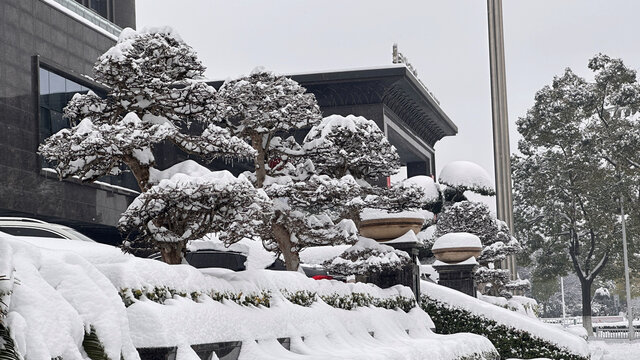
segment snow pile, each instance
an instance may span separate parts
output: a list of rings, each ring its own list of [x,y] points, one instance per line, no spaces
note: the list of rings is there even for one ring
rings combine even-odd
[[[435,242],[431,250],[436,250],[450,248],[483,248],[479,237],[473,234],[464,232],[454,232],[452,233],[448,233],[439,237]]]
[[[412,243],[417,244],[421,242],[418,238],[413,230],[410,230],[406,232],[406,233],[399,237],[394,239],[385,241],[381,241],[380,244],[389,244],[408,243]]]
[[[442,169],[438,180],[442,184],[462,190],[469,190],[481,193],[492,194],[494,191],[494,187],[490,177],[484,169],[475,163],[467,161],[455,161],[450,163],[449,163]]]
[[[1,272],[9,272],[10,268],[20,283],[11,283],[12,290],[5,324],[10,328],[20,353],[29,359],[46,360],[57,357],[68,359],[87,359],[81,345],[86,332],[94,328],[109,358],[140,359],[135,348],[177,346],[179,359],[192,354],[189,345],[228,341],[243,341],[242,357],[246,359],[285,359],[313,355],[320,358],[405,359],[423,359],[426,351],[432,359],[452,360],[464,357],[495,356],[495,349],[487,339],[471,334],[435,335],[428,329],[433,326],[428,315],[417,307],[408,311],[362,306],[347,310],[325,304],[320,295],[348,295],[360,293],[383,299],[401,296],[413,297],[410,289],[402,286],[383,289],[364,283],[349,284],[327,280],[315,281],[295,272],[252,270],[237,273],[222,269],[209,269],[203,273],[187,265],[168,265],[154,260],[137,258],[126,254],[116,254],[103,245],[57,240],[63,249],[55,249],[53,239],[43,239],[42,246],[34,246],[35,239],[24,241],[10,237],[0,239]],[[233,301],[202,296],[206,289],[240,292],[270,291],[270,306],[241,305]],[[183,296],[175,292],[160,302],[142,295],[131,300],[127,308],[117,291],[125,287],[134,288],[179,289],[187,295],[192,289],[201,295]],[[318,295],[314,302],[304,306],[297,305],[289,301],[288,294],[306,290]],[[276,344],[276,338],[291,337],[291,353]],[[80,250],[74,250],[72,245],[80,245]]]
[[[468,311],[474,315],[494,321],[505,326],[528,332],[532,335],[554,344],[562,348],[568,349],[572,352],[581,356],[588,357],[589,351],[586,342],[582,339],[553,326],[542,322],[526,315],[511,311],[463,294],[458,291],[426,281],[421,281],[421,292],[432,299],[443,303],[449,307]]]
[[[69,251],[52,250],[38,247],[9,236],[3,236],[0,240],[0,252],[9,259],[3,259],[2,264],[13,268],[13,276],[20,281],[10,282],[13,291],[9,298],[5,324],[9,327],[20,354],[29,359],[46,360],[58,357],[66,359],[85,359],[86,356],[81,346],[83,339],[90,329],[94,329],[100,340],[108,357],[114,359],[137,360],[139,357],[130,338],[129,325],[125,307],[117,291],[105,276],[98,271],[92,264],[81,256]],[[56,239],[63,244],[68,241]]]
[[[423,219],[428,220],[432,219],[434,215],[432,212],[425,210],[405,211],[395,212],[391,212],[381,209],[370,208],[366,208],[361,211],[360,216],[362,221],[368,220],[381,219],[409,218]]]
[[[335,245],[333,246],[329,245],[327,246],[322,246],[310,247],[305,249],[301,251],[300,256],[301,263],[309,265],[321,265],[325,262],[334,258],[340,255],[347,249],[351,247],[350,245]]]
[[[538,304],[535,299],[529,298],[522,296],[518,296],[514,295],[509,299],[502,297],[491,296],[478,293],[478,299],[501,307],[513,311],[526,315],[532,318],[537,318],[536,311]]]

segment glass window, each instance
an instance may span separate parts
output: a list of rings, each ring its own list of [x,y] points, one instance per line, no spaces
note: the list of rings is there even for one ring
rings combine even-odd
[[[108,0],[90,0],[90,5],[89,7],[100,15],[105,18],[108,18],[108,9],[107,11],[108,5]]]
[[[39,99],[40,111],[39,134],[40,142],[62,129],[70,127],[70,121],[63,116],[64,108],[74,95],[78,93],[85,94],[89,91],[89,88],[73,80],[44,68],[40,68],[39,71]],[[135,190],[138,190],[137,182],[134,177],[130,172],[126,172],[118,176],[106,176],[98,180],[103,182],[124,187]],[[42,167],[52,168],[53,164],[42,159]],[[100,96],[105,96],[104,92],[99,89],[94,89],[95,93]]]
[[[46,230],[24,227],[20,227],[0,226],[0,231],[14,236],[31,237],[57,238],[63,239],[66,238],[54,232]]]

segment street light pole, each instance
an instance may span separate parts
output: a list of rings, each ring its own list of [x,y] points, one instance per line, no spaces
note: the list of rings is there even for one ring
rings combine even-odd
[[[624,265],[625,281],[626,293],[627,307],[628,329],[628,339],[633,340],[635,336],[634,332],[633,321],[633,316],[631,302],[630,280],[629,276],[628,257],[627,247],[626,228],[626,223],[624,207],[624,196],[620,194],[620,201],[622,232],[623,243]]]
[[[502,0],[487,0],[489,46],[492,114],[494,158],[496,193],[496,207],[498,219],[503,220],[513,233],[513,216],[509,137],[508,122],[507,99],[506,79],[502,9]],[[512,254],[504,262],[510,273],[512,279],[517,278],[515,258]]]

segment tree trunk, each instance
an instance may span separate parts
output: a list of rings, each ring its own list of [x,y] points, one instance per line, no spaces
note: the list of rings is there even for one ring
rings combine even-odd
[[[123,159],[126,164],[129,168],[136,179],[140,188],[140,191],[143,192],[147,191],[150,186],[149,181],[150,174],[149,170],[150,166],[148,165],[141,165],[139,161],[132,157],[128,156]]]
[[[266,170],[265,163],[266,151],[263,147],[263,136],[257,133],[251,134],[251,144],[253,148],[257,151],[257,155],[255,159],[256,183],[256,188],[262,188],[266,177]]]
[[[168,264],[181,264],[183,257],[183,251],[185,244],[184,242],[174,242],[170,243],[165,243],[159,244],[159,248],[162,256],[163,261]]]
[[[593,338],[592,314],[591,301],[591,289],[592,281],[584,280],[580,279],[581,284],[582,300],[582,311],[583,327],[587,330],[588,338]]]
[[[279,223],[273,222],[272,225],[272,231],[275,238],[278,244],[278,246],[284,258],[286,269],[289,271],[298,271],[300,263],[299,253],[292,250],[293,246],[291,239],[291,235],[289,231],[286,227]]]

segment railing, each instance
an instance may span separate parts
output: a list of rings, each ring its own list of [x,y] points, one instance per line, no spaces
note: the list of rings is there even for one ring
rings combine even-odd
[[[87,8],[73,0],[52,0],[59,4],[79,15],[93,24],[118,37],[122,30],[121,28],[98,14],[92,10]]]
[[[628,333],[629,333],[628,329],[604,329],[596,328],[595,335],[596,339],[628,339]],[[638,332],[638,328],[635,331],[636,335]]]

